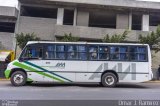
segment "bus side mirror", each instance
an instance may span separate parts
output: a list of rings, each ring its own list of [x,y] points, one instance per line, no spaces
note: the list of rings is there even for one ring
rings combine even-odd
[[[5,63],[10,63],[10,61],[7,57],[5,60]]]
[[[26,59],[20,58],[19,57],[19,61],[22,62]]]

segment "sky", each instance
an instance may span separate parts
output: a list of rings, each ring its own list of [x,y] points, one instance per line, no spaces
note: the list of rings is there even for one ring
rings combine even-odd
[[[17,7],[18,2],[16,1],[18,0],[0,0],[0,6],[8,6]],[[160,2],[160,0],[137,0],[140,1],[151,1]]]

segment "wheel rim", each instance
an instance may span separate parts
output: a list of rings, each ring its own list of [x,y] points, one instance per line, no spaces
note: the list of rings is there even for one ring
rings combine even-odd
[[[23,75],[20,74],[16,74],[14,77],[14,82],[17,84],[21,84],[22,83],[24,79]]]
[[[106,84],[109,85],[113,85],[115,81],[114,77],[112,76],[106,76],[105,81]]]

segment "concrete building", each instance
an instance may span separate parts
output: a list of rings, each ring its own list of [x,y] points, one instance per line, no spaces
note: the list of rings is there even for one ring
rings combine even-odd
[[[34,32],[40,37],[45,40],[51,40],[55,41],[62,37],[66,33],[71,33],[75,36],[80,37],[82,41],[100,41],[106,34],[123,33],[124,30],[127,29],[131,30],[128,36],[127,40],[131,42],[136,42],[140,33],[145,35],[150,31],[155,30],[157,25],[160,24],[160,3],[130,0],[19,0],[20,13],[18,18],[18,22],[16,33],[24,32],[25,33],[30,33]]]
[[[122,33],[127,29],[131,30],[127,38],[127,42],[137,42],[140,34],[146,35],[150,31],[154,31],[160,22],[160,3],[158,2],[139,1],[133,0],[19,0],[19,14],[16,27],[16,33],[31,33],[33,32],[43,40],[48,40],[57,41],[63,37],[65,33],[71,33],[75,36],[79,36],[81,41],[100,41],[107,34],[111,35],[117,33],[117,34]],[[153,67],[157,67],[160,62],[159,60],[160,56],[153,59]]]
[[[14,7],[5,7],[1,6],[0,9],[0,51],[1,49],[10,50],[14,50],[14,35],[16,22],[18,14],[18,10]]]

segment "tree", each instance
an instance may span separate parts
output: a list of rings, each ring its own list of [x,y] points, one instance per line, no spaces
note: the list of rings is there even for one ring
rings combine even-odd
[[[62,39],[61,40],[61,41],[66,42],[75,42],[79,41],[79,37],[75,37],[71,34],[73,33],[66,34],[68,33],[65,33]]]
[[[149,44],[150,48],[156,52],[158,52],[160,49],[160,43],[159,45],[160,39],[160,26],[158,26],[155,32],[153,30],[150,34],[149,32],[147,36],[139,35],[139,42],[145,44]]]
[[[40,39],[40,38],[35,36],[37,35],[33,33],[29,33],[23,34],[25,33],[19,33],[21,34],[16,34],[16,38],[17,44],[22,50],[24,48],[28,41],[39,41]]]
[[[111,43],[118,43],[122,42],[126,39],[129,32],[130,31],[126,30],[121,34],[115,34],[110,36],[109,34],[105,35],[105,36],[102,40],[102,42]]]

